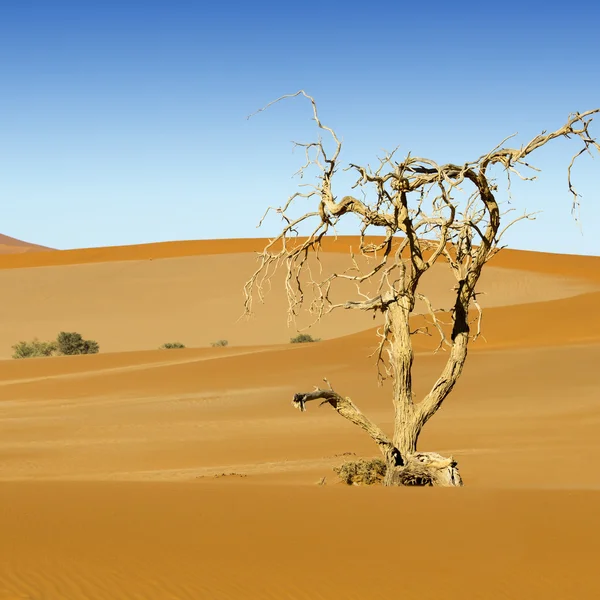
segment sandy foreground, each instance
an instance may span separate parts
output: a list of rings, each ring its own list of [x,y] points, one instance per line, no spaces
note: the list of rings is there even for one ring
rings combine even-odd
[[[371,353],[377,343],[372,319],[343,312],[315,329],[319,344],[291,345],[285,319],[285,298],[276,285],[253,321],[241,321],[241,287],[254,266],[258,240],[224,242],[189,242],[106,249],[13,253],[0,256],[0,281],[4,290],[0,363],[0,600],[128,599],[377,599],[575,599],[600,597],[597,566],[600,548],[600,259],[507,251],[495,258],[482,285],[485,339],[475,342],[461,382],[422,436],[421,447],[457,457],[467,487],[459,490],[349,488],[337,483],[331,468],[352,456],[373,456],[376,449],[365,435],[325,406],[301,414],[289,404],[293,393],[310,390],[326,377],[387,431],[392,418],[388,386],[378,387]],[[11,345],[20,339],[51,338],[60,330],[76,330],[100,343],[102,355],[11,361]],[[437,377],[446,357],[431,353],[432,339],[418,337],[415,367],[416,393],[421,397]],[[452,282],[439,270],[426,282],[428,295],[443,306]],[[334,245],[324,256],[324,269],[338,268],[345,256]],[[164,341],[182,341],[190,348],[174,351],[156,350]],[[228,348],[210,348],[211,340],[229,339]]]

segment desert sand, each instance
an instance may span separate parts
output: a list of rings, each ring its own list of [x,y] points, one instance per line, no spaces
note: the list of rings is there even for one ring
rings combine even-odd
[[[0,234],[0,256],[5,254],[16,255],[32,252],[37,252],[51,249],[44,246],[29,243],[6,235]]]
[[[474,343],[460,383],[425,430],[419,446],[457,457],[466,487],[452,490],[348,487],[337,482],[332,468],[352,456],[376,456],[376,449],[366,435],[327,407],[311,407],[303,415],[291,407],[291,395],[320,384],[324,376],[387,431],[393,422],[389,386],[378,387],[373,357],[376,323],[367,315],[339,312],[310,331],[323,340],[314,344],[289,344],[296,330],[286,324],[285,297],[277,281],[253,320],[241,320],[244,282],[252,272],[262,240],[220,240],[64,251],[33,251],[0,255],[0,282],[4,291],[0,348],[0,599],[311,599],[576,599],[600,597],[596,566],[600,550],[600,275],[600,257],[567,256],[506,250],[493,259],[481,284],[485,335]],[[59,330],[76,331],[100,343],[101,355],[11,360],[11,345],[20,340],[53,338]],[[433,354],[435,339],[416,337],[415,381],[420,396],[435,380],[445,360],[444,353]],[[439,306],[448,301],[452,278],[439,269],[425,283],[429,295]],[[324,269],[339,267],[355,239],[342,238],[329,244],[323,257]],[[186,350],[157,350],[160,343],[182,341]],[[228,339],[228,348],[212,348],[211,341]]]

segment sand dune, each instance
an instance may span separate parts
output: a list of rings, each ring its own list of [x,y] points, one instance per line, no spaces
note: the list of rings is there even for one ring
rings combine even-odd
[[[77,330],[101,342],[101,355],[0,362],[0,600],[37,597],[52,600],[163,598],[295,599],[384,598],[579,599],[600,596],[595,569],[598,551],[600,484],[598,427],[600,419],[600,258],[504,252],[494,259],[483,282],[484,338],[474,343],[464,375],[444,407],[426,429],[420,447],[456,456],[467,486],[461,490],[353,489],[337,484],[331,468],[352,456],[373,456],[376,450],[366,436],[327,407],[300,413],[289,404],[294,392],[309,390],[325,376],[387,431],[392,425],[389,386],[377,387],[372,352],[376,342],[373,320],[342,312],[314,332],[323,342],[291,346],[285,320],[285,299],[277,286],[251,323],[235,322],[241,308],[241,286],[253,266],[257,241],[187,243],[0,257],[0,280],[6,293],[1,353],[7,357],[16,338],[51,337],[60,329]],[[447,357],[432,353],[434,338],[416,336],[415,390],[419,398],[432,386]],[[448,302],[452,280],[438,270],[424,283],[437,306]],[[337,268],[350,241],[342,239],[324,255],[325,269]],[[177,339],[196,347],[173,351],[156,350],[160,343]],[[209,342],[225,336],[231,346],[212,349]]]
[[[217,339],[226,339],[233,345],[279,344],[288,342],[298,329],[308,326],[314,318],[307,314],[300,317],[295,325],[287,326],[283,272],[275,277],[265,305],[255,303],[255,316],[251,319],[240,319],[243,312],[243,285],[257,266],[253,253],[236,252],[165,258],[160,260],[134,260],[11,269],[0,269],[0,288],[11,291],[5,296],[4,309],[10,317],[3,323],[4,331],[0,345],[0,358],[10,358],[12,345],[21,340],[54,338],[59,331],[78,331],[87,337],[98,341],[103,351],[115,352],[157,348],[164,342],[179,341],[189,346],[207,346]],[[504,306],[568,298],[600,289],[600,281],[570,276],[566,273],[543,273],[506,266],[498,267],[491,265],[482,278],[480,302],[485,307]],[[358,332],[373,326],[371,314],[338,310],[311,330],[313,336],[328,339]],[[447,268],[437,266],[424,277],[423,289],[436,308],[450,308],[455,280]],[[332,252],[324,255],[322,261],[325,272],[348,267],[348,256],[342,253]],[[361,299],[351,282],[341,282],[332,300]],[[60,252],[43,254],[40,262]],[[187,244],[182,244],[181,253],[186,252]],[[417,306],[417,310],[425,311],[425,306]]]
[[[18,255],[26,253],[51,250],[50,248],[22,241],[12,237],[0,234],[0,255]]]
[[[288,403],[295,392],[308,390],[326,376],[388,430],[392,427],[388,388],[376,386],[374,364],[366,358],[374,343],[373,337],[363,335],[311,345],[236,349],[232,348],[183,351],[158,351],[104,356],[70,357],[4,363],[0,383],[0,417],[5,426],[0,446],[3,457],[0,479],[75,479],[178,480],[233,471],[271,476],[283,471],[306,484],[327,475],[336,461],[335,455],[350,451],[372,453],[371,441],[326,408],[299,415]],[[475,351],[454,396],[425,433],[423,445],[466,456],[465,477],[483,485],[561,487],[565,485],[596,489],[600,484],[600,473],[589,473],[586,461],[577,472],[570,465],[573,453],[584,449],[588,460],[600,452],[594,438],[600,407],[597,403],[598,377],[593,367],[600,359],[600,335],[592,344],[530,348],[499,348]],[[421,351],[415,361],[416,394],[423,396],[436,378],[446,357]],[[548,461],[548,471],[531,473],[532,461]],[[548,429],[536,432],[541,423],[554,423],[553,434],[547,439]],[[572,424],[564,431],[560,426],[564,418],[572,418]],[[54,373],[48,371],[47,363],[56,363]],[[10,370],[13,364],[30,369]]]

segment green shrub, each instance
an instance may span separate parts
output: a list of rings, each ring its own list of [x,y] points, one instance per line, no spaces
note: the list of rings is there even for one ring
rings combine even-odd
[[[94,354],[99,352],[99,344],[93,340],[84,340],[79,333],[71,332],[60,332],[56,341],[39,341],[36,337],[32,342],[21,341],[12,346],[13,352],[12,357],[16,359],[36,357],[44,357],[62,355]]]
[[[81,353],[84,354],[94,354],[99,353],[99,345],[96,341],[92,340],[84,340],[84,343],[83,348]]]
[[[12,358],[16,359],[40,357],[44,357],[56,355],[58,352],[57,342],[49,342],[39,341],[36,337],[32,342],[21,341],[12,346],[13,351]]]
[[[373,459],[361,459],[357,461],[349,461],[344,463],[339,467],[334,467],[334,471],[345,484],[352,485],[370,485],[380,483],[383,479],[387,470],[385,462],[382,459],[377,458]]]
[[[73,332],[60,332],[57,337],[57,343],[59,354],[68,355],[95,354],[99,352],[99,346],[97,342],[93,340],[84,340],[80,333]]]
[[[307,343],[316,342],[320,341],[320,338],[314,338],[309,334],[303,333],[299,333],[298,335],[290,339],[291,344],[292,343]]]
[[[158,349],[182,349],[186,347],[185,345],[179,342],[172,342],[170,343],[165,343]]]
[[[223,339],[221,339],[211,343],[211,346],[214,347],[224,347],[228,346],[228,341]]]

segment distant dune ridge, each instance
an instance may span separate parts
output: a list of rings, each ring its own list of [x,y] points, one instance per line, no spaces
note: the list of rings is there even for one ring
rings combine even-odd
[[[43,246],[30,243],[5,235],[0,234],[0,254],[19,254],[31,252],[46,251],[51,249]]]
[[[338,485],[332,468],[351,456],[375,456],[377,451],[369,437],[325,406],[301,414],[291,407],[292,396],[328,379],[386,431],[391,431],[393,416],[389,385],[377,386],[373,357],[376,322],[368,315],[339,311],[309,331],[322,342],[291,345],[281,275],[252,320],[242,319],[242,284],[251,275],[264,240],[193,241],[55,252],[3,236],[0,244],[39,249],[0,254],[0,286],[3,291],[0,344],[0,393],[0,600],[20,598],[126,600],[133,598],[358,600],[400,597],[410,600],[475,598],[544,600],[600,597],[596,568],[600,535],[600,441],[600,257],[583,257],[504,250],[491,261],[481,281],[484,337],[474,343],[461,380],[422,436],[421,447],[457,457],[466,488],[455,490],[360,488]],[[21,339],[52,339],[61,331],[75,331],[100,343],[99,355],[10,360],[11,345]],[[432,352],[438,340],[415,335],[415,392],[420,399],[438,376],[448,354]],[[423,284],[438,306],[447,305],[453,276],[436,267]],[[340,268],[357,238],[327,239],[323,269]],[[159,345],[176,340],[186,344],[186,349],[159,350]],[[210,347],[219,339],[228,339],[228,347]],[[374,531],[387,532],[374,542]]]
[[[11,292],[4,299],[4,308],[10,315],[0,339],[0,358],[9,358],[14,342],[35,338],[54,339],[59,331],[76,331],[99,342],[102,351],[126,351],[155,349],[174,338],[189,347],[206,347],[216,340],[226,339],[232,345],[286,344],[296,333],[296,326],[287,327],[286,302],[281,271],[274,279],[265,304],[255,303],[255,317],[243,319],[243,285],[257,266],[256,253],[267,241],[263,239],[187,241],[63,251],[50,251],[0,256],[0,287]],[[508,251],[495,258],[485,270],[479,287],[484,308],[504,307],[559,300],[600,290],[600,259],[544,255]],[[331,339],[373,328],[380,323],[365,312],[336,311],[312,328],[311,333],[316,337]],[[423,279],[424,290],[436,308],[450,308],[454,278],[444,265],[436,265]],[[325,240],[322,264],[325,270],[340,270],[348,265],[348,249],[358,245],[358,238],[350,236]],[[339,299],[357,298],[354,285],[340,281],[334,291]],[[307,327],[312,321],[311,315],[302,314],[297,321],[297,328]],[[425,308],[417,305],[417,312]]]

